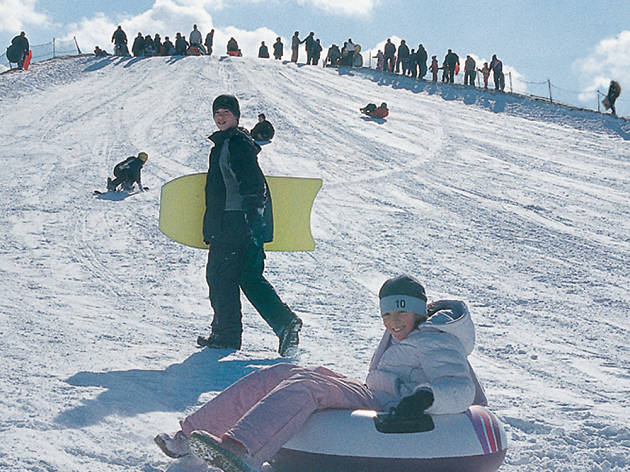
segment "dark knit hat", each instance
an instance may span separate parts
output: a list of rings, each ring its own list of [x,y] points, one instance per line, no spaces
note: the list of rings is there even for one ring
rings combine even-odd
[[[381,315],[394,311],[404,311],[411,312],[426,316],[426,305],[427,299],[424,287],[414,278],[408,275],[402,275],[389,279],[384,283],[379,292]]]
[[[236,97],[232,95],[227,94],[223,94],[216,97],[212,105],[213,116],[218,109],[224,109],[229,110],[238,120],[240,117],[240,108],[239,103]]]

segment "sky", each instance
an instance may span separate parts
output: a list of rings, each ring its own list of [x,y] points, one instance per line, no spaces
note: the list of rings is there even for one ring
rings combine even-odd
[[[447,2],[391,0],[358,0],[342,2],[323,0],[143,0],[136,1],[112,0],[105,2],[98,0],[69,1],[53,0],[0,0],[0,44],[9,44],[12,37],[24,29],[32,44],[44,44],[55,38],[76,38],[83,51],[92,51],[97,44],[111,51],[111,34],[119,23],[131,38],[138,32],[174,36],[177,31],[187,36],[195,22],[204,35],[211,29],[215,29],[215,50],[222,51],[228,38],[234,35],[245,55],[255,55],[261,40],[270,45],[278,35],[286,45],[294,31],[299,31],[302,39],[312,30],[326,48],[332,43],[341,44],[350,37],[365,50],[376,51],[388,37],[397,43],[404,38],[412,48],[422,43],[430,55],[436,55],[440,61],[450,47],[463,59],[469,54],[482,63],[495,54],[503,60],[506,72],[511,72],[505,83],[510,90],[548,97],[550,80],[552,98],[574,105],[597,108],[597,90],[605,92],[611,79],[619,80],[623,92],[617,104],[618,114],[630,114],[630,99],[626,100],[624,90],[630,90],[626,77],[630,75],[630,6],[628,0],[560,0],[496,1],[484,0],[470,1],[454,0]]]

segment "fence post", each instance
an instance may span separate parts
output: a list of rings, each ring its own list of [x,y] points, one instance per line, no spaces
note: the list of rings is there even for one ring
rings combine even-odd
[[[548,79],[549,95],[550,99],[550,103],[553,103],[551,88],[551,84],[550,79]]]
[[[507,74],[509,74],[510,88],[510,93],[513,93],[512,76],[511,71]]]
[[[597,90],[596,97],[597,105],[597,109],[599,113],[601,113],[600,106],[600,99],[599,101],[600,92],[598,88]]]
[[[78,44],[76,37],[75,35],[73,38],[79,55],[81,55],[81,51]]]
[[[54,59],[55,55],[55,39],[53,36],[52,45],[52,56]]]

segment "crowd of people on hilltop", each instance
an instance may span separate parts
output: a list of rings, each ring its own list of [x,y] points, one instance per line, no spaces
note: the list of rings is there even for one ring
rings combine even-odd
[[[120,24],[112,35],[111,42],[114,43],[114,55],[121,56],[147,57],[156,56],[189,55],[211,55],[213,51],[214,35],[214,29],[207,33],[204,40],[201,32],[198,29],[197,25],[193,25],[193,29],[190,33],[187,41],[185,36],[178,32],[173,42],[169,36],[165,36],[163,41],[159,33],[155,33],[152,38],[150,34],[144,35],[139,31],[132,43],[130,53],[128,45],[128,39],[127,35]],[[95,50],[95,55],[107,55],[98,45]]]
[[[432,81],[436,83],[442,70],[441,82],[454,83],[455,77],[460,72],[460,57],[449,48],[440,66],[436,55],[432,56],[429,64],[428,53],[421,42],[416,49],[410,49],[404,38],[397,47],[388,37],[383,49],[378,51],[373,57],[376,61],[376,70],[422,79],[430,72]],[[173,42],[167,35],[162,39],[159,33],[143,35],[140,31],[135,38],[129,51],[127,35],[120,24],[112,35],[111,41],[114,45],[114,55],[141,57],[181,55],[209,55],[213,54],[214,38],[214,28],[204,36],[195,24],[187,39],[178,31]],[[478,72],[483,80],[483,89],[488,89],[489,80],[492,75],[495,90],[504,92],[505,86],[505,77],[502,61],[494,54],[490,62],[484,62],[482,67],[478,68],[476,61],[471,55],[467,55],[464,64],[464,86],[474,86]],[[334,43],[330,46],[322,63],[323,67],[335,67],[340,66],[363,67],[362,47],[350,38],[340,47]],[[315,33],[311,32],[304,38],[300,40],[299,31],[295,31],[291,39],[291,62],[298,62],[300,45],[304,44],[307,65],[319,65],[323,49],[320,39],[315,37]],[[29,50],[29,43],[23,31],[15,37],[7,50],[7,58],[21,69]],[[274,59],[279,60],[283,58],[284,48],[281,38],[277,37],[271,48],[273,53],[263,40],[258,49],[258,58],[270,58],[272,54]],[[612,82],[603,105],[615,115],[614,103],[620,92],[619,82]],[[228,40],[226,54],[234,56],[242,56],[242,52],[236,39],[233,37]],[[100,57],[110,55],[103,49],[96,45],[93,55]]]

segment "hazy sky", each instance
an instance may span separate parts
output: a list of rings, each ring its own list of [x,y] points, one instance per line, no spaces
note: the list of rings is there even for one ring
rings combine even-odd
[[[223,53],[225,43],[231,35],[237,39],[245,55],[255,55],[261,39],[270,44],[280,35],[286,44],[294,31],[299,30],[301,39],[312,30],[326,48],[332,43],[341,44],[350,37],[365,50],[376,49],[390,36],[397,44],[402,37],[413,49],[422,43],[430,55],[437,55],[440,62],[450,47],[464,60],[468,53],[481,60],[489,60],[493,53],[503,60],[507,71],[511,71],[514,90],[548,96],[547,78],[551,80],[553,97],[577,105],[596,107],[596,88],[605,91],[611,78],[622,84],[622,94],[618,102],[618,113],[630,115],[630,81],[626,80],[630,72],[630,0],[502,0],[449,1],[313,0],[87,0],[75,1],[53,0],[0,0],[0,42],[8,46],[12,37],[24,29],[32,45],[46,43],[53,38],[76,37],[81,49],[91,52],[96,44],[111,51],[111,34],[119,23],[132,39],[138,32],[174,36],[177,31],[187,36],[196,22],[203,34],[215,27],[215,51]]]

